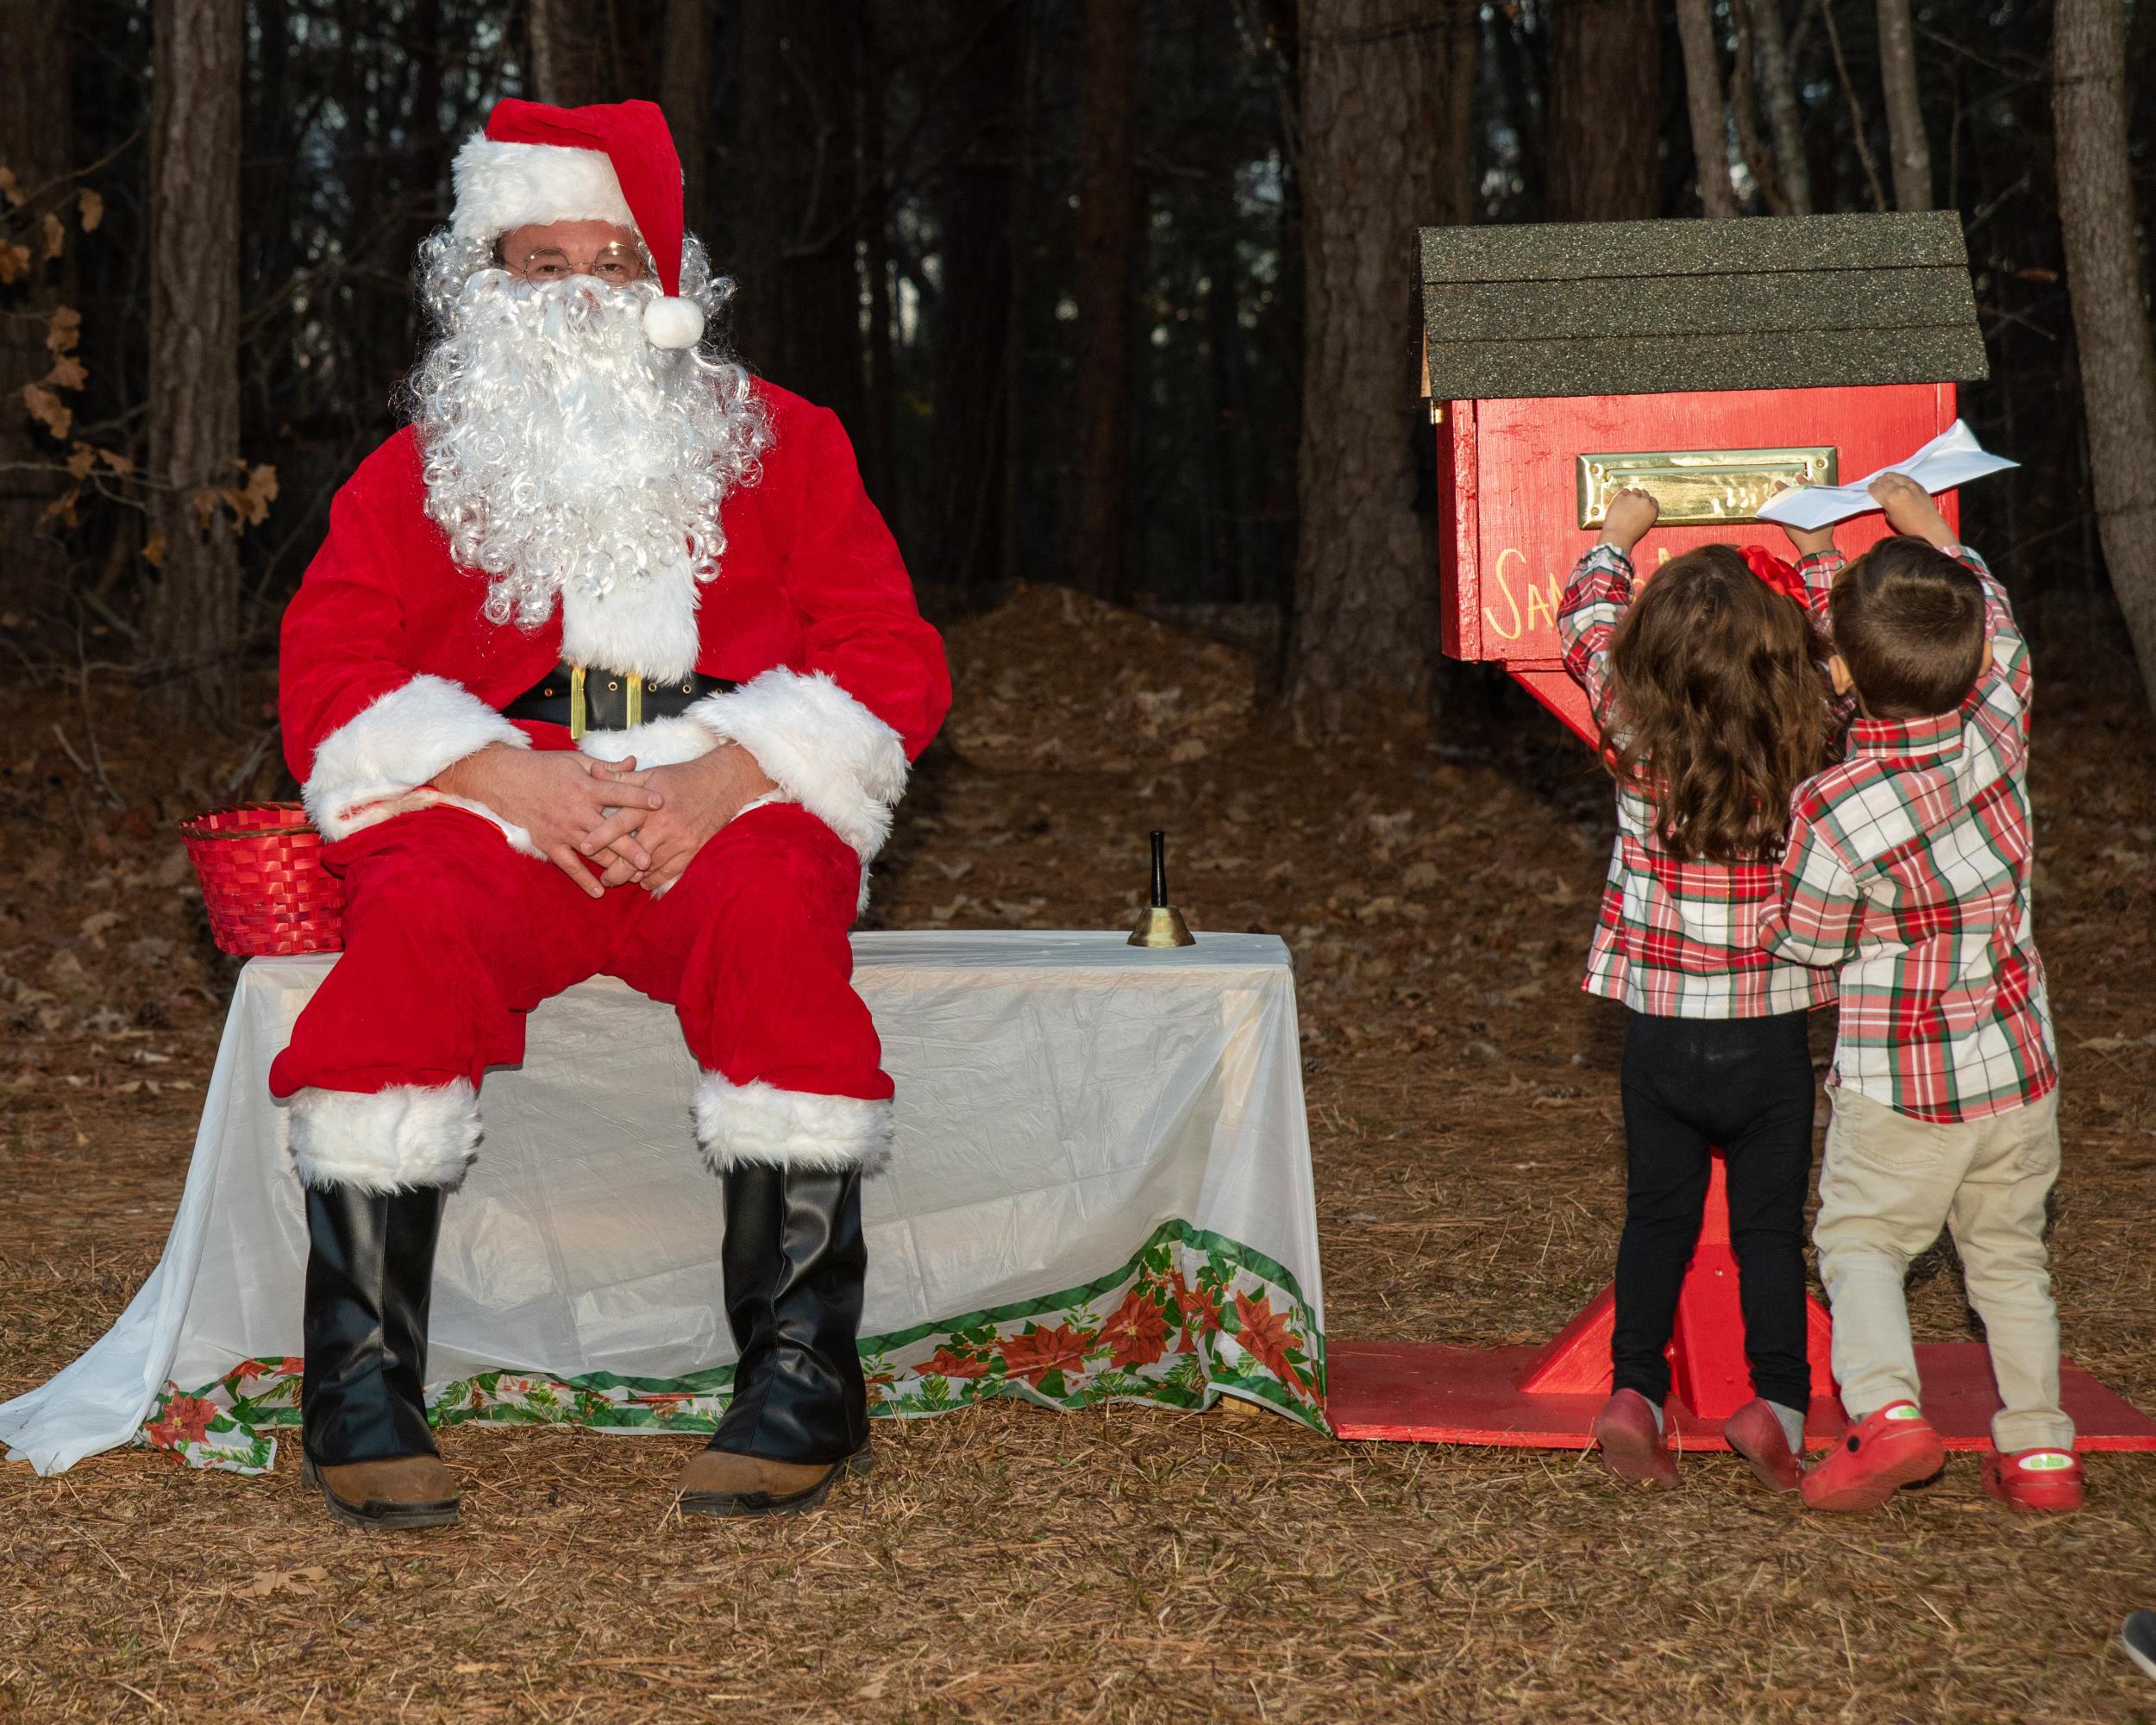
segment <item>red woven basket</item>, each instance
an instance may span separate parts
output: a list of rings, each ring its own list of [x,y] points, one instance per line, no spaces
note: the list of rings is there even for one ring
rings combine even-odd
[[[214,941],[226,953],[248,957],[341,950],[343,888],[321,862],[322,841],[298,803],[252,801],[210,812],[182,823],[180,831],[201,884]]]

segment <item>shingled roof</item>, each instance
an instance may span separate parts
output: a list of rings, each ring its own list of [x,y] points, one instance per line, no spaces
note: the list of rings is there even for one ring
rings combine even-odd
[[[1984,379],[1988,371],[1958,214],[1944,212],[1422,229],[1420,241],[1429,394],[1438,400],[1907,383]]]

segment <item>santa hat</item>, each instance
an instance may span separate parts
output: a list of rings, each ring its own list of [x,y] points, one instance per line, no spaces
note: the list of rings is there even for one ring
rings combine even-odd
[[[454,157],[453,231],[461,237],[492,242],[516,228],[575,220],[598,220],[635,229],[651,256],[664,296],[647,304],[642,317],[646,337],[658,348],[684,349],[701,337],[705,318],[695,302],[679,297],[684,233],[682,166],[667,122],[658,105],[642,100],[567,109],[511,98],[497,103],[482,133],[468,141]]]

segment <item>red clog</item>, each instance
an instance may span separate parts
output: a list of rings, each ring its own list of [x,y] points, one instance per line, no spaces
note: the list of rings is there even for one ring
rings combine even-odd
[[[1900,1401],[1877,1410],[1849,1427],[1839,1444],[1804,1475],[1801,1490],[1807,1507],[1828,1511],[1866,1511],[1883,1505],[1900,1487],[1934,1477],[1944,1465],[1945,1452],[1941,1439],[1913,1402]]]
[[[1800,1490],[1803,1469],[1789,1446],[1781,1421],[1768,1401],[1757,1397],[1735,1411],[1724,1422],[1724,1435],[1733,1451],[1746,1460],[1757,1477],[1770,1490],[1779,1492]]]
[[[1638,1391],[1625,1389],[1613,1395],[1596,1417],[1592,1432],[1605,1469],[1626,1484],[1658,1490],[1671,1489],[1677,1484],[1677,1471],[1650,1402]]]
[[[2084,1469],[2071,1452],[2057,1449],[2033,1449],[2006,1455],[1995,1452],[1985,1458],[1982,1484],[1987,1495],[2020,1514],[2068,1513],[2081,1509],[2084,1498]]]

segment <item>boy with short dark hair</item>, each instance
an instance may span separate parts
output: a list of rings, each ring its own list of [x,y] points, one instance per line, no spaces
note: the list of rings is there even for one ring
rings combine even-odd
[[[2033,847],[2026,780],[2031,665],[2002,588],[1914,481],[1890,474],[1871,487],[1897,534],[1844,569],[1833,556],[1807,558],[1807,580],[1829,581],[1835,687],[1857,702],[1845,760],[1798,788],[1782,872],[1782,898],[1763,918],[1762,944],[1777,957],[1839,970],[1840,1022],[1814,1239],[1834,1317],[1833,1368],[1852,1423],[1841,1444],[1805,1476],[1805,1502],[1821,1509],[1870,1509],[1944,1465],[1940,1438],[1923,1416],[1902,1283],[1909,1261],[1951,1226],[1964,1264],[1969,1300],[1982,1317],[2003,1406],[1995,1418],[1984,1489],[2017,1511],[2073,1509],[2083,1496],[2072,1423],[2059,1407],[2059,1335],[2042,1238],[2046,1199],[2059,1170],[2054,1043],[2028,906]]]

